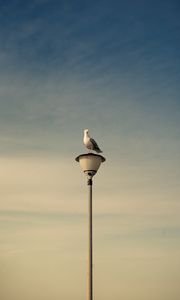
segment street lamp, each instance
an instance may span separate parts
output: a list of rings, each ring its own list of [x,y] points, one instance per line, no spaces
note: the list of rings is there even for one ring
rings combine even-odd
[[[88,257],[88,285],[87,296],[87,300],[93,300],[93,239],[92,208],[92,186],[93,182],[92,179],[94,175],[95,175],[101,164],[101,163],[105,161],[104,157],[98,154],[90,153],[86,153],[88,154],[82,154],[78,156],[75,160],[80,163],[80,166],[84,173],[86,174],[87,178],[87,184],[89,187],[89,217],[88,215],[89,222],[88,226],[89,230],[89,238]]]

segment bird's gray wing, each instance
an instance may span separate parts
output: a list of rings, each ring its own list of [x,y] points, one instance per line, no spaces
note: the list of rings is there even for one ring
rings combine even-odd
[[[99,149],[99,148],[95,140],[91,138],[90,139],[90,140],[93,145],[93,147]]]

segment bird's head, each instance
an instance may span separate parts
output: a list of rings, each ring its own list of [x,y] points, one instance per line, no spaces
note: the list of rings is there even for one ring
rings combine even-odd
[[[89,130],[88,129],[84,129],[84,134],[88,134],[89,132]]]

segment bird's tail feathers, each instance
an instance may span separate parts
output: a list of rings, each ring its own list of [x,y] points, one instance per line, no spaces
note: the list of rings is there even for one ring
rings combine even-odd
[[[98,153],[102,153],[103,151],[101,149],[97,148],[98,149],[93,149]]]

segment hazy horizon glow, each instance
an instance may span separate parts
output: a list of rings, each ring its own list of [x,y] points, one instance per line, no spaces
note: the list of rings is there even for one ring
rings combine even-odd
[[[180,300],[179,280],[180,272],[180,150],[180,104],[179,95],[180,59],[179,55],[180,7],[178,1],[114,1],[98,0],[87,3],[83,1],[65,1],[35,0],[29,1],[9,0],[0,4],[0,143],[0,280],[2,284],[0,291],[0,300],[56,300],[85,299],[86,293],[87,251],[87,194],[86,179],[74,157],[86,151],[82,143],[83,129],[87,127],[102,149],[107,160],[101,167],[94,179],[94,296],[100,300]]]

